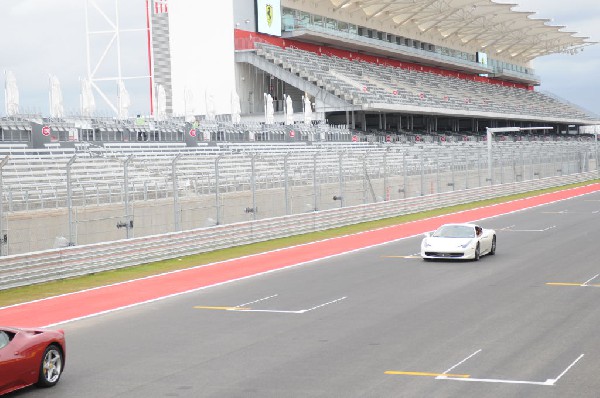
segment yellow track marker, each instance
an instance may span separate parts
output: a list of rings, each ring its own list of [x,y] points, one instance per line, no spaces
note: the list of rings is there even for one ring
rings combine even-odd
[[[558,283],[554,282],[556,283],[546,283],[546,285],[553,286],[569,286],[588,287],[600,287],[600,285],[596,284],[592,284],[574,283]]]
[[[398,371],[386,371],[385,374],[394,375],[402,375],[417,376],[438,377],[442,376],[442,377],[465,378],[469,378],[470,376],[471,375],[459,374],[436,373],[424,372],[418,372]]]
[[[233,311],[237,310],[244,311],[242,310],[247,310],[250,308],[244,307],[227,307],[221,306],[223,307],[213,306],[195,306],[194,309],[201,309],[220,310],[233,310]]]
[[[546,285],[555,286],[583,286],[583,284],[581,283],[546,283]]]

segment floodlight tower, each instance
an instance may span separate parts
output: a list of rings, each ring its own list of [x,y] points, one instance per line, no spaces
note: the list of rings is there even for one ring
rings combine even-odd
[[[104,1],[102,5],[96,0],[85,0],[87,73],[87,77],[94,90],[115,114],[119,115],[121,106],[119,98],[114,95],[119,84],[127,80],[138,79],[149,79],[151,75],[136,75],[124,76],[122,67],[121,38],[123,33],[132,32],[149,32],[149,25],[145,28],[133,28],[123,29],[120,25],[120,0],[113,0],[114,8],[109,6],[110,1]],[[98,84],[103,82],[113,82],[114,91],[110,95]],[[99,37],[105,40],[106,44],[101,46],[91,40]]]

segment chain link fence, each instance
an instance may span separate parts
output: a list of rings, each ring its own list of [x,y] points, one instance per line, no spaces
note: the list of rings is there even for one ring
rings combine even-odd
[[[593,141],[495,142],[490,153],[485,141],[451,143],[373,144],[359,143],[265,144],[188,148],[123,149],[89,148],[83,151],[56,150],[51,153],[9,155],[0,160],[0,256],[154,235],[284,216],[430,195],[581,173],[598,170],[598,145]]]

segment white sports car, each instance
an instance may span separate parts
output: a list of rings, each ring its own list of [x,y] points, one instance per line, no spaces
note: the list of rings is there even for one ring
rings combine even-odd
[[[470,259],[475,261],[479,260],[480,256],[487,254],[494,255],[496,250],[496,232],[491,229],[485,229],[475,224],[465,223],[467,224],[447,224],[443,225],[433,232],[426,233],[421,245],[421,256],[424,260],[435,259]]]

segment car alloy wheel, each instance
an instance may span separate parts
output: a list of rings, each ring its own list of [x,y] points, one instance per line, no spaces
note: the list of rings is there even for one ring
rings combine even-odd
[[[44,353],[40,367],[39,379],[38,380],[38,385],[42,387],[51,387],[57,383],[61,375],[63,367],[63,355],[60,349],[55,345],[51,345],[46,348]]]

